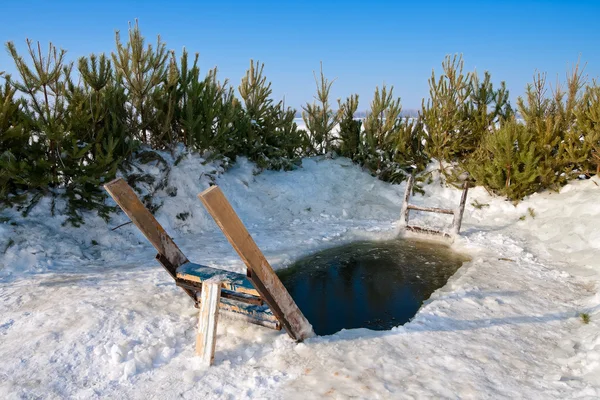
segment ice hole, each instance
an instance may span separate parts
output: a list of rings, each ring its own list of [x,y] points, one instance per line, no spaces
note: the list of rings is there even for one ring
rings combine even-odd
[[[387,330],[408,322],[436,289],[442,287],[468,257],[453,251],[447,246],[437,242],[406,239],[398,239],[390,241],[371,241],[357,242],[325,250],[300,259],[288,268],[277,271],[281,280],[318,335],[330,335],[343,329],[364,328],[375,330]]]

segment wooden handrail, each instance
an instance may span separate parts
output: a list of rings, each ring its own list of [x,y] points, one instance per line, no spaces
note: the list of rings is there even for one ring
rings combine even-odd
[[[438,208],[434,207],[425,207],[409,204],[407,209],[418,211],[430,212],[446,214],[454,215],[455,211],[454,210]]]

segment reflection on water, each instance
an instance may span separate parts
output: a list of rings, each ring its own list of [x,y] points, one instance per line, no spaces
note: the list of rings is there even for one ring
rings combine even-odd
[[[320,335],[334,334],[344,328],[348,329],[363,327],[375,330],[386,330],[409,321],[432,292],[443,285],[469,257],[450,251],[447,246],[432,242],[403,239],[383,242],[359,242],[330,249],[303,258],[288,268],[278,271],[278,275],[306,317],[311,322],[316,333]]]

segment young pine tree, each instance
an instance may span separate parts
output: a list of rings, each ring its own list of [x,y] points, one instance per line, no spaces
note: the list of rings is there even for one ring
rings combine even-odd
[[[256,63],[251,59],[250,66],[238,89],[244,103],[245,117],[245,126],[240,126],[241,136],[241,144],[240,153],[247,156],[252,160],[256,162],[259,167],[273,169],[292,169],[306,144],[294,121],[295,111],[286,107],[283,101],[276,103],[270,97],[272,93],[271,85],[263,74],[264,64]]]
[[[151,94],[151,101],[154,111],[154,118],[149,121],[148,130],[152,135],[152,140],[154,148],[161,149],[166,148],[173,149],[179,138],[177,134],[176,113],[179,101],[178,94],[179,72],[177,62],[174,54],[171,50],[168,62],[168,66],[163,77],[163,81],[155,87]]]
[[[313,72],[317,89],[317,95],[313,104],[307,103],[303,108],[302,117],[310,135],[310,139],[313,149],[319,154],[323,154],[329,152],[332,147],[332,132],[334,128],[338,123],[338,114],[331,109],[329,102],[330,91],[334,81],[330,81],[324,77],[322,62],[321,64],[320,73],[320,77],[318,80],[315,72]]]
[[[578,102],[575,112],[576,116],[576,125],[563,143],[563,153],[567,154],[572,163],[582,172],[587,175],[595,174],[600,175],[600,86],[594,81],[591,86],[587,86],[580,102]]]
[[[539,190],[541,154],[530,131],[522,124],[513,118],[494,131],[485,133],[480,146],[468,163],[468,171],[478,184],[482,185],[491,192],[505,196],[512,200],[518,200]]]
[[[165,45],[158,36],[155,49],[151,44],[146,45],[136,20],[133,26],[129,26],[127,44],[122,44],[119,31],[116,35],[116,53],[112,53],[112,60],[115,68],[117,81],[125,88],[127,94],[129,106],[128,124],[135,137],[144,143],[151,143],[153,133],[148,130],[157,123],[157,117],[155,99],[168,81],[169,65],[167,61],[169,55]],[[158,147],[163,147],[166,143],[161,141],[153,144]],[[161,95],[167,95],[164,91]]]
[[[518,99],[518,108],[527,128],[540,151],[540,182],[541,188],[549,188],[556,189],[565,182],[567,177],[563,172],[568,172],[572,163],[578,160],[569,160],[569,155],[562,150],[566,149],[563,143],[567,137],[570,146],[576,144],[576,138],[568,138],[576,123],[576,107],[579,101],[580,90],[583,84],[583,77],[577,66],[567,78],[566,91],[558,82],[550,98],[547,95],[546,75],[538,73],[534,78],[533,84],[528,85],[525,96]],[[568,150],[573,155],[572,148]]]
[[[377,87],[372,101],[370,110],[365,119],[364,126],[365,134],[371,137],[370,141],[374,142],[378,148],[383,148],[383,144],[389,136],[395,129],[402,110],[401,101],[400,97],[393,99],[393,86],[389,91],[384,84],[381,90]]]
[[[224,155],[234,159],[237,146],[238,127],[242,114],[241,104],[235,98],[233,90],[226,81],[222,83],[218,81],[216,68],[209,71],[203,80],[199,78],[199,71],[195,59],[190,75],[193,79],[184,90],[185,94],[184,99],[181,103],[183,131],[189,139],[191,148],[201,151],[210,150],[219,155]]]
[[[358,159],[361,145],[361,137],[362,121],[354,118],[359,102],[359,96],[355,94],[348,97],[343,103],[338,98],[338,114],[340,143],[339,144],[339,151],[342,156],[347,157],[355,161]]]
[[[12,42],[7,42],[7,49],[14,61],[21,81],[12,81],[13,86],[24,95],[27,102],[26,112],[31,124],[31,129],[39,135],[38,141],[45,147],[45,161],[39,160],[48,168],[47,177],[31,174],[30,186],[41,188],[58,186],[60,182],[59,169],[61,161],[61,143],[66,135],[66,99],[65,95],[66,87],[66,78],[70,73],[73,64],[66,63],[65,58],[66,51],[58,49],[50,43],[47,52],[44,56],[39,42],[35,46],[32,41],[27,40],[28,51],[32,65],[28,64],[18,53],[15,46]]]
[[[399,121],[397,128],[390,138],[394,151],[394,162],[405,171],[423,171],[429,162],[429,158],[425,152],[423,143],[425,138],[421,118],[414,118],[406,117]]]
[[[239,107],[232,105],[235,101],[232,88],[228,88],[228,82],[220,83],[217,79],[217,72],[216,68],[208,71],[207,75],[203,78],[200,77],[200,70],[198,66],[198,54],[195,55],[193,63],[189,64],[187,51],[184,49],[180,62],[178,90],[177,96],[176,119],[178,124],[174,132],[180,132],[180,139],[188,148],[202,152],[210,149],[220,154],[230,154],[235,151],[232,136],[236,133],[233,129],[233,124],[239,115]]]
[[[112,208],[105,204],[106,195],[101,185],[115,178],[118,167],[124,171],[128,159],[137,148],[138,143],[130,134],[125,123],[126,110],[124,89],[115,83],[111,62],[105,55],[81,57],[77,65],[81,83],[77,85],[67,76],[67,90],[65,94],[67,102],[67,121],[68,139],[63,140],[63,161],[61,167],[66,196],[68,200],[67,206],[68,222],[76,226],[84,223],[81,210],[95,210],[106,220]]]
[[[457,137],[453,144],[455,148],[452,152],[462,159],[467,157],[477,149],[484,134],[494,129],[495,126],[512,117],[513,113],[509,101],[509,94],[505,82],[501,82],[499,89],[495,90],[491,81],[491,75],[485,70],[483,81],[480,80],[478,75],[475,71],[471,76],[470,84],[471,86],[469,99],[466,104],[467,109],[466,114],[468,125],[461,135]]]
[[[426,132],[426,144],[425,149],[429,157],[438,160],[440,171],[445,172],[442,161],[454,161],[461,151],[460,139],[468,129],[468,114],[467,103],[473,89],[471,82],[471,73],[464,73],[464,62],[461,55],[447,56],[442,64],[443,72],[437,79],[434,70],[429,81],[429,91],[430,97],[426,104],[423,99],[421,116]]]
[[[364,129],[363,152],[362,159],[367,168],[379,175],[385,169],[387,169],[387,165],[392,158],[393,149],[390,145],[390,137],[393,137],[398,127],[399,119],[402,107],[401,106],[400,98],[393,99],[393,86],[388,92],[388,88],[384,85],[381,90],[377,86],[371,105],[370,109],[364,121]]]
[[[30,130],[25,126],[27,122],[24,111],[25,101],[16,97],[16,90],[11,82],[11,78],[8,74],[0,88],[0,202],[12,203],[12,201],[20,199],[13,197],[23,191],[31,188],[31,182],[28,176],[43,174],[47,172],[44,167],[40,168],[36,165],[38,160],[42,161],[45,154],[44,147],[36,141],[32,140]]]
[[[402,119],[400,98],[393,99],[393,87],[388,90],[384,85],[381,90],[376,87],[375,95],[364,123],[364,129],[360,143],[360,162],[382,180],[397,183],[401,182],[406,177],[407,171],[424,166],[426,158],[422,151],[420,121],[408,118]]]

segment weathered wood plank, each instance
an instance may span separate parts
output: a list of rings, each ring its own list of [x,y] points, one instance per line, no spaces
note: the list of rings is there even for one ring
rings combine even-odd
[[[171,276],[177,283],[176,273],[176,269],[163,254],[158,253],[155,257],[156,259]],[[189,288],[182,287],[185,293],[190,297],[196,302],[195,290],[192,290]]]
[[[418,211],[429,212],[445,214],[453,215],[455,214],[455,210],[445,209],[434,207],[426,207],[415,205],[409,204],[407,209]]]
[[[270,328],[276,330],[281,330],[281,325],[269,307],[260,298],[252,296],[228,291],[221,288],[220,311],[221,313],[235,319],[240,319],[250,323]],[[178,281],[176,285],[189,289],[195,293],[196,307],[200,308],[202,284]],[[244,296],[247,298],[240,298]],[[194,286],[199,285],[200,287]]]
[[[261,296],[270,307],[277,318],[292,338],[299,341],[314,335],[312,327],[301,312],[288,292],[275,273],[222,192],[216,185],[197,195],[201,200],[224,234],[249,269],[249,279],[254,284]]]
[[[144,235],[160,254],[164,255],[169,262],[176,268],[189,261],[154,217],[141,202],[133,190],[123,179],[119,178],[103,186],[115,201]]]
[[[221,298],[221,303],[222,309],[227,310],[229,314],[240,314],[260,325],[269,324],[269,326],[276,329],[280,329],[280,324],[270,308],[267,304],[261,305],[252,305],[239,302],[232,299]]]
[[[209,267],[198,264],[187,262],[179,267],[176,271],[177,278],[200,283],[215,276],[222,276],[223,285],[222,288],[236,292],[244,293],[255,296],[259,296],[259,294],[246,275],[224,270]]]
[[[453,235],[456,236],[459,234],[462,222],[468,191],[468,183],[466,180],[463,185],[463,190],[458,208],[454,213],[454,217],[451,230]]]
[[[441,236],[447,238],[452,238],[452,236],[445,232],[440,231],[432,229],[424,228],[417,226],[406,225],[406,230],[411,231],[417,233],[430,235]]]
[[[232,301],[221,297],[220,310],[223,311],[223,316],[232,317],[230,318],[241,320],[246,322],[276,330],[281,330],[282,326],[273,314],[268,305],[263,305],[261,309],[254,309],[246,307],[244,304],[237,301]]]
[[[250,304],[259,305],[263,305],[264,301],[260,297],[232,291],[222,288],[221,293],[221,298],[226,298],[245,303]],[[201,292],[202,284],[198,282],[188,281],[180,279],[176,279],[176,285],[182,288],[187,289],[193,291],[198,294]]]
[[[201,360],[207,365],[211,365],[214,359],[214,355],[216,344],[216,334],[218,319],[220,294],[222,282],[216,279],[204,281],[202,285],[201,304],[199,314],[198,332],[196,340],[196,355],[200,356]]]

